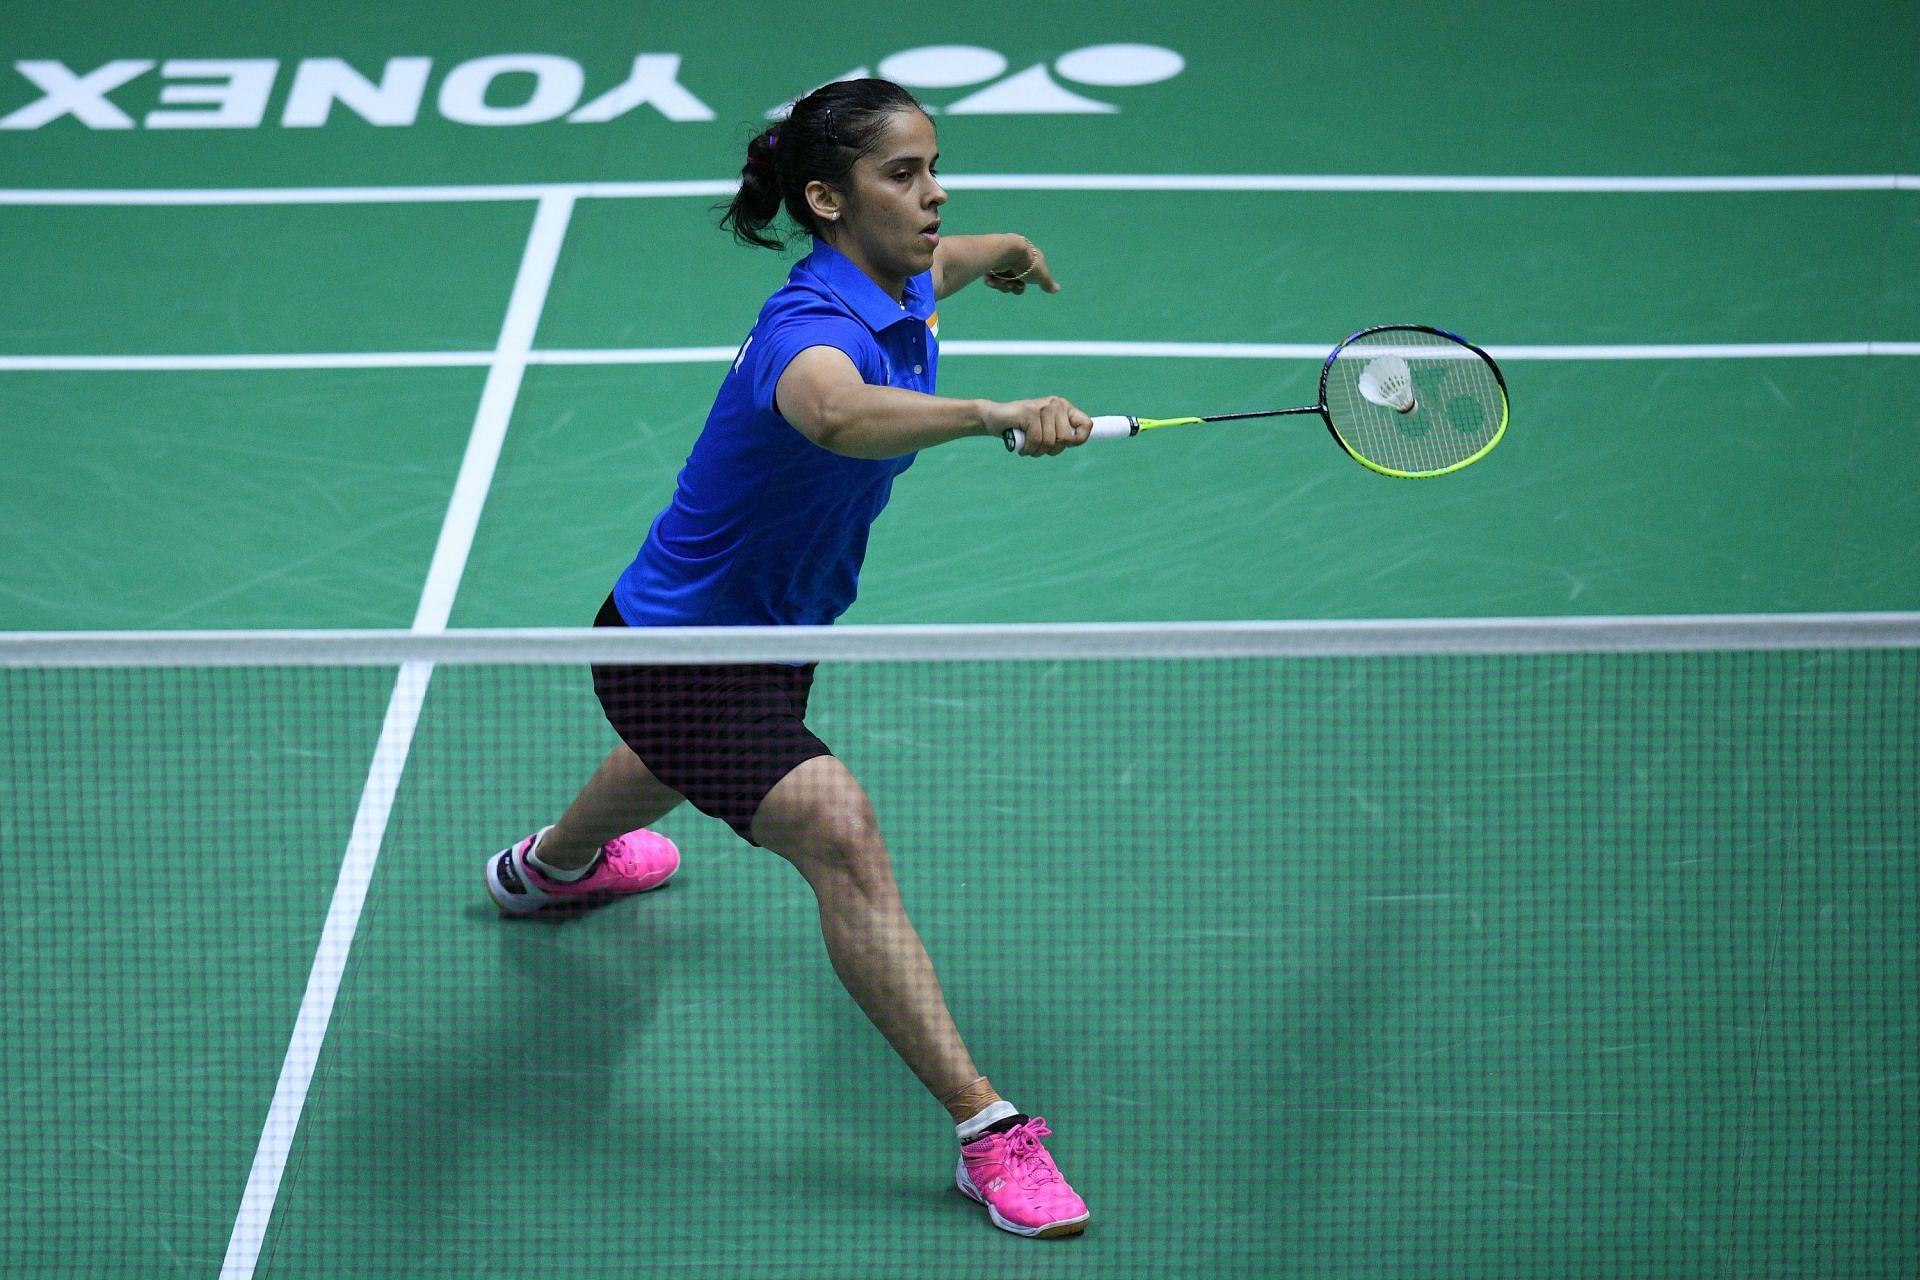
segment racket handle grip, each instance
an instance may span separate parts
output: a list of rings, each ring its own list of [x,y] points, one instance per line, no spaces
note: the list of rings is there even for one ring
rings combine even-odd
[[[1139,419],[1118,414],[1092,417],[1089,440],[1129,437],[1139,432]],[[1001,433],[1008,451],[1016,452],[1025,445],[1026,433],[1017,427]]]

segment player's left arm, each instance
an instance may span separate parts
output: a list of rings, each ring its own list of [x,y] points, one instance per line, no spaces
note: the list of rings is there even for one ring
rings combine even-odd
[[[1049,294],[1061,290],[1052,274],[1043,252],[1026,237],[1016,234],[943,236],[935,251],[933,274],[936,299],[949,296],[982,277],[990,288],[1018,295],[1031,283]]]

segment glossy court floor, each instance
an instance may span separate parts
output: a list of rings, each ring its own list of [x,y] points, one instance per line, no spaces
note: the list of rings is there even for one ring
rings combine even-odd
[[[969,84],[921,84],[940,128],[950,231],[1020,230],[1048,250],[1059,296],[964,294],[942,306],[943,392],[1067,396],[1094,412],[1205,413],[1312,400],[1319,349],[1371,322],[1434,322],[1495,349],[1513,391],[1512,433],[1488,461],[1438,483],[1382,481],[1297,420],[1152,435],[1043,462],[960,444],[921,457],[879,524],[851,624],[1546,616],[1912,610],[1917,598],[1920,290],[1915,16],[1902,5],[1753,21],[1744,5],[1570,16],[1493,3],[1433,13],[1288,11],[1233,21],[1136,4],[918,14],[859,3],[807,21],[746,6],[341,9],[297,18],[235,8],[23,14],[0,38],[0,121],[43,95],[20,64],[156,63],[106,96],[134,126],[0,128],[1,630],[398,629],[414,625],[540,217],[556,253],[448,617],[452,628],[584,625],[666,497],[732,351],[788,264],[715,230],[712,197],[627,184],[725,181],[768,108],[851,69],[1001,68]],[[896,665],[823,670],[818,723],[876,795],[908,899],[978,1059],[1011,1096],[1050,1119],[1060,1160],[1097,1215],[1084,1239],[1034,1244],[993,1232],[952,1189],[945,1123],[835,984],[800,880],[698,814],[668,819],[687,866],[665,893],[565,924],[503,925],[478,897],[480,859],[560,806],[608,741],[578,670],[436,671],[311,1082],[248,1269],[258,1275],[1224,1276],[1910,1275],[1920,1255],[1915,1127],[1916,673],[1910,654],[1587,659]],[[373,669],[7,673],[6,803],[2,1270],[17,1275],[212,1275],[230,1246],[396,673]],[[582,67],[584,103],[663,50],[710,121],[642,106],[605,123],[462,124],[444,85],[462,65],[528,50]],[[433,58],[416,122],[378,127],[339,106],[323,128],[283,124],[298,62],[329,56],[375,77],[391,58]],[[256,128],[153,127],[215,76],[164,59],[278,59]],[[1138,84],[1089,53],[1123,42],[1176,52],[1178,73]],[[499,77],[480,107],[527,100],[534,74]],[[963,107],[1034,67],[1008,112]]]

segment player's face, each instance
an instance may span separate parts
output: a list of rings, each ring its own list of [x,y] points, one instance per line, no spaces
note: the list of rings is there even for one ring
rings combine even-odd
[[[878,146],[857,161],[850,176],[840,235],[835,246],[866,269],[882,286],[897,295],[907,279],[930,269],[939,240],[940,209],[949,197],[936,178],[937,141],[931,121],[919,110],[908,109],[893,113]]]

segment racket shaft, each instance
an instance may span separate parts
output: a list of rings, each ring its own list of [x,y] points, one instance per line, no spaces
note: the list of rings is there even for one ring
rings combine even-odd
[[[1139,427],[1138,419],[1119,415],[1107,415],[1091,418],[1092,426],[1089,439],[1107,439],[1128,437],[1138,433]],[[1003,432],[1003,438],[1009,451],[1017,451],[1025,445],[1026,433],[1017,427]]]
[[[1208,423],[1311,414],[1323,414],[1322,406],[1314,405],[1285,409],[1246,412],[1207,416],[1193,420]]]

